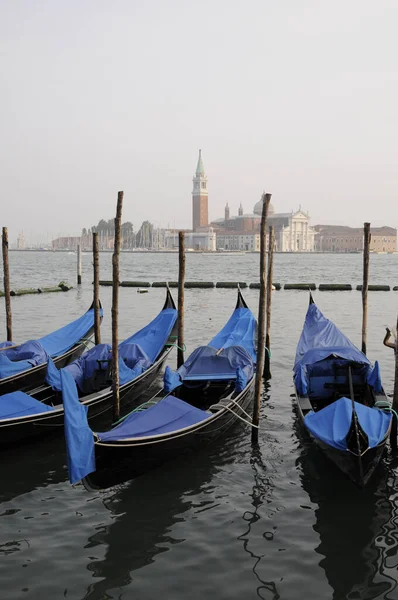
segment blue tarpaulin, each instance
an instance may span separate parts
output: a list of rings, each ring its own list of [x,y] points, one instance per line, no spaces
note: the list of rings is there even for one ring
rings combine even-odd
[[[88,334],[94,323],[94,310],[90,309],[83,316],[62,328],[37,340],[30,340],[14,348],[0,351],[0,379],[12,376],[32,368],[41,364],[45,364],[48,360],[49,356],[56,357],[62,355],[70,349]]]
[[[48,355],[38,340],[30,340],[14,348],[7,349],[0,352],[0,378],[6,378],[24,371],[30,369],[35,366],[46,363],[48,359]]]
[[[77,482],[87,475],[95,470],[95,460],[94,441],[93,434],[88,424],[87,417],[88,408],[80,403],[75,382],[71,374],[63,369],[61,371],[61,378],[62,394],[64,410],[64,426],[67,454],[69,479],[72,484]]]
[[[256,359],[255,339],[256,335],[256,320],[249,308],[236,308],[228,321],[221,331],[210,341],[209,346],[218,349],[223,348],[227,348],[231,346],[243,346],[250,355],[255,363]]]
[[[123,346],[130,344],[136,344],[147,357],[153,363],[166,343],[172,330],[177,318],[177,310],[174,308],[165,308],[149,324],[133,335],[125,340],[121,343],[119,352],[122,356],[123,350]]]
[[[129,416],[118,426],[107,432],[101,433],[96,433],[101,441],[115,441],[130,438],[142,437],[172,432],[195,424],[209,418],[210,414],[172,396],[167,396],[161,400],[155,405],[141,412],[133,413]]]
[[[360,365],[364,365],[364,380],[374,387],[375,391],[379,392],[382,388],[378,363],[373,367],[368,358],[329,320],[324,316],[314,302],[308,308],[301,336],[297,346],[294,368],[294,382],[299,393],[304,395],[308,394],[308,383],[310,366],[329,358],[340,359]],[[328,367],[332,373],[332,364]]]
[[[304,419],[305,425],[314,437],[335,448],[341,450],[347,450],[347,442],[346,437],[349,431],[352,420],[352,401],[344,396],[318,412],[311,412],[306,415]],[[359,423],[368,437],[370,449],[377,446],[384,438],[388,430],[392,417],[391,413],[386,413],[376,408],[370,408],[355,402],[355,408],[358,418]]]
[[[248,381],[252,378],[254,371],[254,366],[252,358],[245,348],[238,346],[231,346],[221,351],[221,352],[209,346],[198,347],[175,373],[167,366],[164,377],[164,388],[167,393],[179,386],[182,382],[191,381],[201,381],[234,380],[237,378],[237,372],[240,371],[240,384],[242,380],[242,372]]]
[[[46,351],[50,357],[54,357],[62,355],[74,346],[80,339],[85,337],[94,326],[94,309],[89,309],[82,317],[55,331],[39,339],[38,340]],[[100,315],[102,316],[103,313],[101,308]]]
[[[54,410],[54,407],[44,404],[21,391],[17,391],[0,396],[0,419],[9,419],[32,415]]]
[[[5,348],[11,346],[15,345],[14,344],[14,342],[9,341],[5,341],[0,343],[0,348]]]
[[[177,310],[168,308],[161,311],[154,320],[138,332],[125,340],[119,345],[119,375],[120,385],[127,383],[142,374],[152,365],[165,345],[177,318]],[[106,344],[96,346],[85,353],[65,368],[73,377],[79,388],[83,392],[87,390],[85,386],[98,370],[107,370],[112,357],[111,346]],[[46,382],[55,390],[61,390],[61,385],[59,372],[50,360],[47,367]]]

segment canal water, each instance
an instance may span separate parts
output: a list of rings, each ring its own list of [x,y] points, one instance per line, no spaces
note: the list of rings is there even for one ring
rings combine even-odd
[[[272,324],[272,378],[263,395],[258,449],[251,446],[249,429],[240,423],[227,435],[201,452],[187,455],[129,483],[101,492],[87,492],[81,484],[72,487],[68,482],[63,437],[54,437],[0,453],[0,569],[1,599],[146,600],[155,598],[223,600],[370,599],[398,599],[398,465],[389,456],[365,491],[358,490],[318,454],[298,426],[293,399],[292,370],[296,346],[308,304],[306,291],[273,291]],[[45,334],[81,315],[92,301],[92,258],[83,254],[83,286],[65,293],[17,297],[12,300],[14,339],[18,342]],[[279,255],[275,256],[275,282],[361,283],[361,255]],[[186,290],[186,339],[188,352],[209,341],[227,320],[236,302],[236,290]],[[76,254],[43,252],[10,252],[12,288],[57,284],[61,279],[75,284]],[[386,326],[395,325],[398,308],[398,292],[369,292],[368,355],[379,360],[385,389],[391,394],[393,386],[393,352],[382,345]],[[187,280],[258,282],[258,254],[219,255],[187,254]],[[126,337],[152,319],[162,307],[166,290],[155,288],[142,295],[130,288],[120,288],[120,338]],[[320,309],[360,346],[361,330],[361,292],[318,292],[313,293]],[[177,279],[177,255],[141,253],[121,255],[121,279],[153,281]],[[398,255],[372,255],[371,260],[371,283],[398,285]],[[110,341],[111,288],[101,288],[103,309],[102,341]],[[101,254],[101,279],[111,278],[111,254]],[[244,290],[244,296],[252,311],[258,312],[258,290]],[[0,305],[0,331],[5,332],[4,304]],[[169,363],[175,367],[176,355],[172,354]]]

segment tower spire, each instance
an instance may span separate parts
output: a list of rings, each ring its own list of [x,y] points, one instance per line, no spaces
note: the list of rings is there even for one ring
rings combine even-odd
[[[205,175],[203,163],[201,153],[201,149],[199,149],[199,154],[197,166],[196,171],[196,177],[204,176]]]

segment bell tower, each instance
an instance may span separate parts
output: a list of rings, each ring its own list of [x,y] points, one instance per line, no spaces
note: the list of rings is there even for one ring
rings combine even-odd
[[[199,150],[199,156],[195,175],[193,179],[192,204],[192,228],[194,232],[201,227],[206,227],[208,224],[208,199],[207,178],[205,174],[201,154],[201,150]]]

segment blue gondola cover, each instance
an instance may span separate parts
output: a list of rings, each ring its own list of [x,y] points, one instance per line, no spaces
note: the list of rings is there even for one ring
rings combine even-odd
[[[81,317],[56,331],[36,340],[30,340],[20,345],[15,348],[11,348],[0,352],[0,379],[15,375],[24,371],[32,368],[41,364],[45,364],[50,356],[55,357],[62,355],[69,350],[88,334],[94,323],[94,310],[90,309]]]
[[[44,404],[21,391],[17,391],[0,396],[0,419],[11,419],[53,411],[54,407]]]
[[[305,396],[308,392],[308,382],[311,366],[331,357],[337,360],[342,359],[347,362],[355,363],[364,367],[364,379],[379,393],[382,388],[379,366],[377,362],[374,367],[366,356],[329,320],[324,316],[314,302],[308,308],[301,336],[298,343],[294,368],[294,382],[299,393]]]
[[[347,450],[347,442],[346,437],[350,428],[352,420],[352,401],[345,397],[343,397],[324,408],[316,412],[309,412],[304,419],[304,423],[313,436],[331,447],[341,450]],[[386,413],[376,408],[370,408],[355,402],[355,408],[360,425],[368,437],[370,449],[377,446],[384,438],[388,430],[392,417],[391,413]]]
[[[43,337],[38,340],[42,345],[48,354],[52,357],[60,356],[69,350],[82,338],[86,336],[94,324],[94,309],[90,309],[78,319],[59,329]],[[100,309],[100,316],[102,317],[103,313],[102,309]]]
[[[247,381],[253,377],[254,370],[254,366],[252,358],[246,349],[240,346],[230,346],[220,352],[214,348],[209,346],[204,346],[198,348],[192,353],[184,364],[175,372],[167,367],[164,376],[164,388],[167,393],[179,386],[183,381],[197,381],[235,380],[239,370],[241,379],[243,373]]]
[[[255,339],[256,335],[256,320],[249,308],[236,308],[228,321],[221,331],[210,341],[209,346],[218,349],[223,348],[225,349],[231,346],[243,346],[250,355],[255,363],[256,359]]]
[[[141,412],[132,413],[118,426],[107,432],[101,433],[96,433],[101,441],[115,441],[130,438],[142,437],[167,433],[182,429],[198,423],[210,417],[210,414],[172,396],[167,396],[161,400],[155,405]]]
[[[64,409],[64,427],[66,443],[68,464],[69,479],[72,484],[77,482],[87,475],[95,470],[95,462],[94,441],[93,434],[88,424],[87,417],[88,408],[80,403],[75,382],[71,374],[63,369],[61,371],[61,380],[62,394]]]
[[[48,354],[38,340],[30,340],[20,345],[15,348],[11,348],[0,352],[0,379],[12,376],[36,366],[47,362],[48,358]]]
[[[119,374],[120,386],[128,383],[146,371],[154,362],[165,345],[177,318],[177,310],[169,308],[163,310],[145,327],[119,344]],[[80,390],[84,392],[84,384],[92,378],[96,371],[107,370],[112,357],[111,346],[107,344],[101,344],[92,348],[65,368],[73,377]],[[46,375],[46,382],[55,390],[61,390],[60,375],[54,364],[49,360]]]

